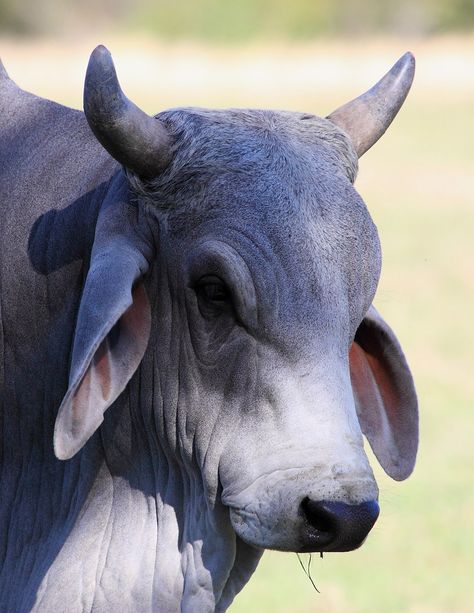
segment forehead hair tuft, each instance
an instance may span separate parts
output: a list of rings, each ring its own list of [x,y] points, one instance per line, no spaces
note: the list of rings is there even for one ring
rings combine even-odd
[[[218,177],[232,173],[238,176],[248,175],[250,182],[254,174],[271,173],[281,176],[287,175],[293,182],[304,181],[305,160],[317,159],[323,157],[328,161],[334,173],[343,175],[351,182],[355,181],[358,165],[357,155],[347,135],[330,121],[311,115],[294,112],[238,109],[222,110],[211,110],[191,108],[182,108],[162,112],[158,117],[165,124],[173,142],[172,158],[168,167],[155,178],[145,181],[132,172],[126,171],[133,194],[155,209],[165,212],[186,206],[190,198],[199,197],[199,190],[203,189]]]

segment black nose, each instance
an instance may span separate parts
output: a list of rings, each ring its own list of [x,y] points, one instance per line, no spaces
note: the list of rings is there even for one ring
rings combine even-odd
[[[330,501],[314,501],[306,497],[301,504],[301,508],[306,521],[303,529],[302,540],[302,552],[319,551],[349,551],[355,549],[361,545],[376,521],[379,514],[379,507],[377,501],[369,501],[354,505]]]

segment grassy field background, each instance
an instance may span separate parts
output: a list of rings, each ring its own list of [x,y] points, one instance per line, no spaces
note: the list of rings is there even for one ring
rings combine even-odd
[[[150,113],[176,105],[247,106],[299,109],[322,115],[371,86],[408,47],[418,59],[416,82],[403,110],[385,137],[361,159],[357,186],[379,227],[384,256],[383,272],[375,304],[397,332],[411,364],[419,392],[421,416],[421,442],[416,473],[405,483],[394,483],[384,476],[373,460],[381,491],[381,516],[364,547],[354,553],[312,556],[312,576],[321,594],[315,592],[294,555],[267,552],[255,575],[231,608],[232,613],[334,612],[341,613],[469,613],[474,611],[474,329],[472,321],[474,309],[474,38],[466,37],[416,41],[380,40],[284,46],[251,46],[239,49],[159,44],[150,40],[121,39],[57,42],[0,40],[0,52],[12,77],[26,89],[80,109],[83,77],[90,49],[102,41],[112,49],[125,91]]]

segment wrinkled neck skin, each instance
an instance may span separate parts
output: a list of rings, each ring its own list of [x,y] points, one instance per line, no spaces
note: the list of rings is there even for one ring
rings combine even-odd
[[[153,331],[145,357],[124,393],[105,414],[104,424],[77,455],[63,463],[54,458],[52,442],[55,416],[67,383],[68,347],[64,340],[73,331],[75,311],[72,307],[62,333],[55,319],[56,334],[47,328],[39,350],[54,377],[44,375],[36,386],[18,386],[15,381],[29,381],[27,373],[38,371],[38,345],[35,336],[22,337],[21,353],[17,351],[14,371],[5,373],[5,402],[1,420],[3,443],[0,451],[2,475],[0,521],[4,528],[0,533],[0,612],[20,611],[118,612],[224,611],[253,573],[263,551],[241,541],[231,526],[228,509],[221,504],[216,465],[209,472],[214,480],[203,484],[204,457],[196,457],[195,449],[207,450],[206,435],[195,445],[193,425],[185,420],[191,404],[195,403],[193,374],[176,305],[172,302],[165,271],[156,263],[145,282],[148,296],[160,296],[153,310]],[[80,280],[75,291],[80,292]]]
[[[255,569],[264,550],[246,545],[236,534],[231,524],[228,509],[221,504],[216,463],[212,472],[215,481],[203,482],[203,466],[207,458],[196,456],[196,449],[207,450],[206,433],[199,432],[186,419],[199,399],[194,396],[193,368],[186,353],[177,314],[168,302],[168,296],[164,295],[153,317],[162,319],[159,325],[154,325],[149,347],[140,367],[126,391],[106,413],[103,426],[79,455],[83,454],[82,465],[90,463],[98,472],[71,532],[40,587],[35,609],[39,611],[61,610],[61,594],[69,594],[73,603],[68,611],[165,611],[225,611]],[[153,294],[158,275],[167,273],[154,269],[148,282],[149,296]],[[60,588],[54,591],[46,589],[52,582]],[[71,578],[81,580],[71,587]],[[161,279],[160,290],[167,286]]]
[[[163,431],[173,432],[175,440],[184,436],[186,425],[178,422],[186,412],[186,400],[177,388],[165,391],[176,399],[175,416],[152,411],[161,406],[167,376],[153,381],[155,392],[152,400],[147,393],[152,369],[159,352],[155,346],[146,356],[129,389],[107,414],[102,429],[75,458],[59,465],[53,459],[34,480],[25,477],[25,488],[15,488],[18,502],[7,515],[10,527],[2,578],[1,611],[65,611],[69,613],[121,611],[125,613],[165,611],[225,611],[255,570],[263,550],[248,546],[238,538],[230,523],[228,510],[222,505],[216,491],[212,497],[204,490],[201,476],[191,457],[163,443]],[[191,381],[175,377],[173,387],[185,388]],[[37,499],[31,493],[41,485],[42,495]]]
[[[225,611],[255,570],[263,550],[246,545],[236,534],[231,524],[228,510],[221,502],[216,469],[213,483],[203,483],[202,464],[195,451],[206,447],[203,440],[197,446],[195,437],[200,435],[187,420],[190,404],[199,400],[193,396],[193,369],[184,366],[187,360],[173,316],[159,326],[160,334],[169,329],[170,337],[150,340],[150,347],[120,406],[108,415],[101,433],[106,460],[108,488],[113,498],[112,513],[117,517],[111,521],[117,553],[109,551],[110,564],[117,564],[118,569],[109,568],[108,574],[120,573],[128,557],[130,569],[140,569],[134,583],[111,592],[119,594],[118,602],[104,601],[104,610],[110,610],[112,604],[124,610],[124,597],[131,596],[129,611]],[[153,397],[148,394],[152,381]]]

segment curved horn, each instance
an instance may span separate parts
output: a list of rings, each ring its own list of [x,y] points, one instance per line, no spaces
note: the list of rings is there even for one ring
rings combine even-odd
[[[89,125],[97,139],[115,159],[144,178],[153,178],[169,163],[171,155],[170,137],[162,122],[146,114],[125,96],[118,81],[111,54],[104,46],[100,45],[92,52],[87,69],[84,90],[84,110]]]
[[[369,90],[365,93],[335,110],[327,118],[344,130],[349,136],[359,157],[363,155],[384,133],[395,117],[402,105],[410,89],[413,80],[415,68],[415,59],[411,53],[407,52],[402,56],[385,76]]]

